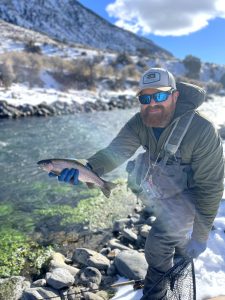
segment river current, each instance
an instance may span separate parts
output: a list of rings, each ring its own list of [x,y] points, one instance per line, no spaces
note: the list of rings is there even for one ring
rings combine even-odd
[[[62,204],[62,200],[58,200],[57,188],[59,192],[59,198],[72,197],[75,187],[66,190],[62,190],[66,185],[48,177],[47,173],[39,170],[36,163],[40,160],[50,158],[86,158],[107,145],[131,116],[134,115],[137,109],[131,109],[127,110],[118,110],[103,112],[86,113],[73,115],[59,116],[44,118],[36,118],[36,117],[13,120],[8,119],[0,120],[0,165],[1,169],[0,176],[0,227],[12,227],[29,232],[29,226],[33,231],[33,224],[38,222],[34,219],[33,212],[40,208],[46,209],[53,204]],[[120,168],[109,175],[110,180],[115,178],[119,175],[125,175],[124,168]],[[53,195],[53,187],[56,191]]]

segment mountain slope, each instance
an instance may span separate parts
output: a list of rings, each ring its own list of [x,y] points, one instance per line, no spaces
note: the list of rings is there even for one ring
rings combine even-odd
[[[64,42],[77,43],[97,48],[111,50],[121,52],[125,51],[134,54],[143,51],[149,55],[154,55],[158,57],[172,57],[172,54],[156,45],[152,41],[138,36],[128,31],[122,29],[111,24],[90,10],[86,8],[77,1],[75,0],[0,0],[0,18],[8,22],[46,34],[52,38],[54,38]]]

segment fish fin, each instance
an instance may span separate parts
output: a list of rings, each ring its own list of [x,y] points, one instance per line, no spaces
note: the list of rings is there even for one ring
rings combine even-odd
[[[87,187],[90,189],[91,189],[95,188],[95,184],[90,182],[86,182]]]
[[[86,165],[88,162],[88,160],[84,159],[77,159],[75,160],[84,166],[86,166]]]
[[[101,189],[101,190],[106,197],[109,198],[111,193],[111,190],[116,187],[117,184],[111,182],[105,181],[104,180],[104,185]]]

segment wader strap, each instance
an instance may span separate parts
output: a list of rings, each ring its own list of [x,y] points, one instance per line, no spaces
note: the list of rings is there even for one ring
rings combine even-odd
[[[175,155],[191,123],[195,113],[195,111],[190,111],[192,112],[189,112],[183,116],[177,119],[177,120],[164,146],[165,155],[163,160],[163,164],[166,164],[170,156],[171,156]]]

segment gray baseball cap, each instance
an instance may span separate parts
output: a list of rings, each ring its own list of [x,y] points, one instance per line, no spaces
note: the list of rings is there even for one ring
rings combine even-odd
[[[176,84],[174,76],[167,70],[162,68],[150,68],[143,74],[140,80],[139,85],[139,89],[137,94],[138,94],[143,90],[149,88],[158,89],[156,90],[164,91],[168,91],[172,89],[170,88],[176,89]]]

